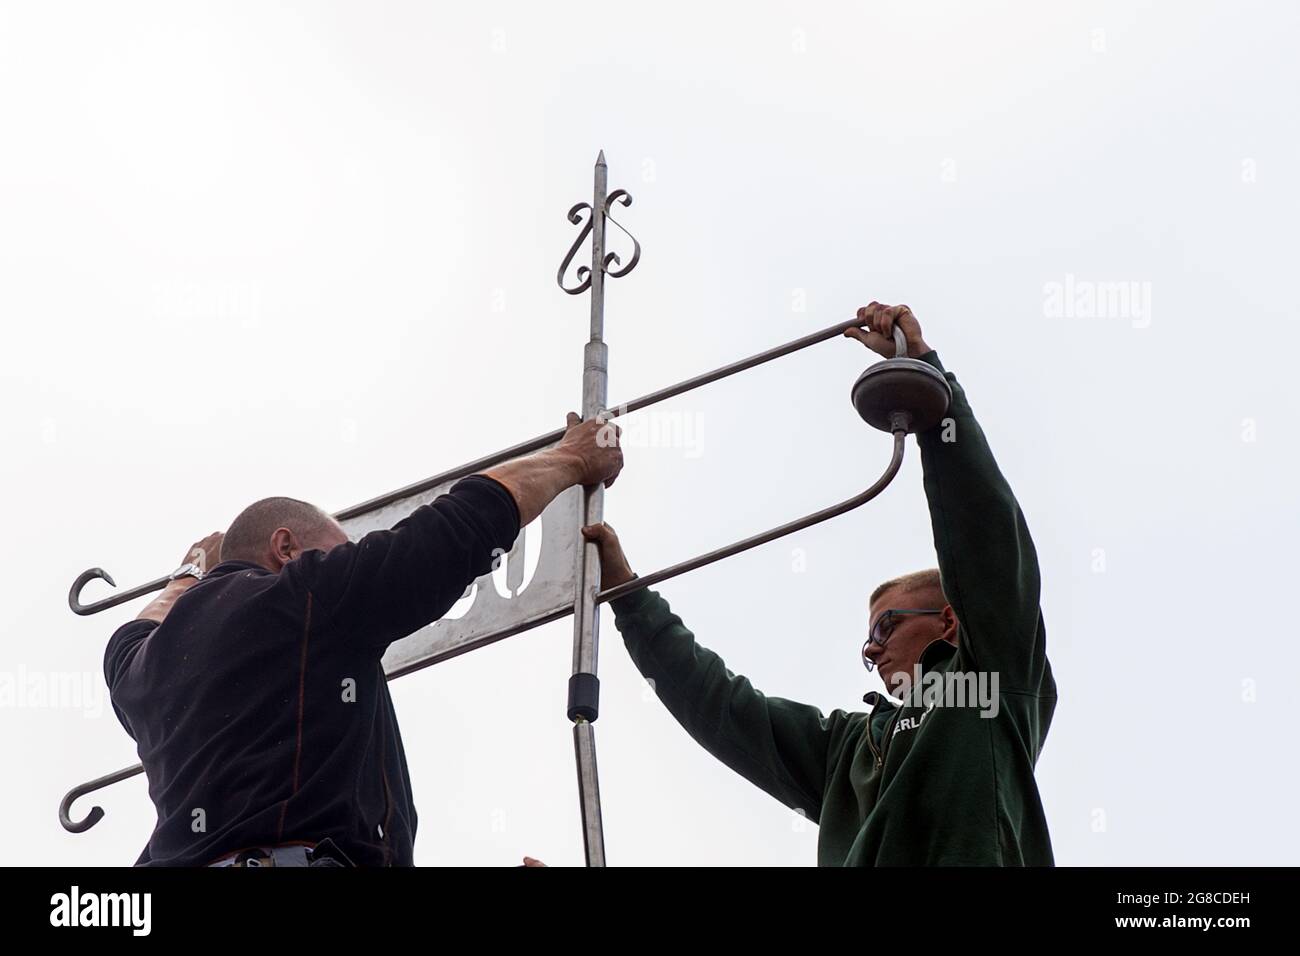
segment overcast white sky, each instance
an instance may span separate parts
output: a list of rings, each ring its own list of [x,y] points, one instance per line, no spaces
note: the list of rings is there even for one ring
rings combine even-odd
[[[83,620],[69,613],[65,592],[80,570],[101,564],[125,587],[170,571],[190,544],[258,497],[288,493],[336,510],[555,427],[578,404],[588,304],[558,290],[553,275],[576,232],[563,213],[589,196],[596,151],[636,202],[619,217],[644,244],[641,266],[609,287],[610,397],[627,398],[830,324],[872,300],[910,303],[947,366],[959,376],[1026,513],[1042,562],[1044,616],[1061,698],[1037,773],[1060,864],[1294,864],[1294,800],[1296,627],[1288,606],[1295,578],[1297,403],[1288,365],[1296,346],[1298,12],[1282,3],[1008,3],[538,4],[0,2],[0,466],[8,545],[0,551],[4,673],[12,690],[85,674],[86,699],[51,707],[20,689],[0,706],[0,859],[8,863],[129,864],[155,818],[141,777],[96,795],[108,816],[82,836],[58,827],[57,801],[73,785],[137,761],[107,703],[100,668],[104,641],[143,601]],[[649,570],[847,496],[877,476],[890,441],[857,421],[847,391],[871,355],[840,340],[665,405],[652,422],[678,439],[632,448],[606,508],[638,570]],[[557,866],[582,862],[570,725],[564,713],[572,626],[566,620],[394,683],[420,815],[419,863],[511,865],[527,852]],[[859,512],[662,587],[697,636],[767,693],[853,710],[876,680],[859,665],[869,591],[882,579],[935,561],[914,443],[891,489]],[[644,687],[605,611],[597,740],[610,864],[813,864],[817,831],[697,748]],[[1116,308],[1085,305],[1104,282],[1137,292]]]

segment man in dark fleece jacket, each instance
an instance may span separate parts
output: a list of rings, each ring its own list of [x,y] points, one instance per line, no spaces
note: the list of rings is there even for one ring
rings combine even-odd
[[[570,416],[566,435],[557,446],[465,479],[394,526],[351,542],[336,520],[308,503],[286,498],[265,499],[244,510],[223,537],[215,534],[196,545],[189,558],[220,553],[221,561],[205,573],[177,576],[137,619],[116,630],[105,653],[105,674],[115,712],[137,743],[159,819],[137,865],[279,865],[412,865],[417,818],[397,720],[380,659],[389,644],[440,618],[558,493],[573,485],[611,484],[623,465],[615,426]]]
[[[1056,688],[1046,656],[1037,559],[1023,515],[996,463],[960,385],[922,338],[920,325],[907,307],[873,304],[858,312],[864,328],[848,332],[882,355],[893,356],[892,328],[896,322],[907,338],[909,354],[943,371],[954,393],[949,419],[918,437],[939,568],[882,584],[870,599],[871,623],[863,657],[901,701],[901,705],[874,691],[866,696],[870,713],[831,712],[763,694],[698,643],[661,597],[647,589],[612,601],[615,620],[635,664],[676,719],[709,752],[780,801],[819,823],[819,865],[1052,865],[1053,859],[1048,828],[1033,773],[1056,703]],[[583,530],[602,550],[602,587],[612,587],[634,577],[611,529],[601,524]]]

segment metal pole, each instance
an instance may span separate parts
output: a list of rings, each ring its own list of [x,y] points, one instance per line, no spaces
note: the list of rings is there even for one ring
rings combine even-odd
[[[588,866],[605,866],[605,856],[593,722],[598,718],[599,686],[597,675],[599,612],[595,597],[600,588],[600,568],[596,546],[581,537],[580,527],[573,529],[581,542],[577,570],[578,592],[575,596],[573,660],[568,695],[568,716],[572,720],[585,851]],[[582,417],[588,421],[605,411],[607,399],[608,351],[603,339],[607,181],[607,167],[602,149],[595,164],[592,209],[592,248],[590,298],[590,336],[584,350]],[[603,485],[585,489],[581,525],[595,524],[603,520]]]

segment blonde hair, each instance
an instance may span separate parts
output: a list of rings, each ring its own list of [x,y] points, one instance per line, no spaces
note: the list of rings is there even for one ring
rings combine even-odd
[[[912,594],[918,592],[932,593],[939,601],[940,605],[946,605],[948,601],[944,595],[940,573],[936,567],[901,575],[879,585],[871,594],[868,604],[874,604],[881,595],[892,589],[899,589],[902,594]]]

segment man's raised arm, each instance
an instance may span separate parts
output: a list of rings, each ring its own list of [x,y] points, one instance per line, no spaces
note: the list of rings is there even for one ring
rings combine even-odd
[[[556,446],[460,481],[446,494],[417,509],[391,529],[371,532],[360,539],[323,551],[308,551],[296,562],[312,593],[337,625],[380,649],[442,617],[474,580],[492,569],[493,561],[512,546],[521,527],[535,519],[555,497],[573,485],[611,484],[624,464],[616,427],[596,420],[582,422],[570,412],[567,432]]]
[[[997,465],[987,441],[955,376],[943,368],[938,356],[924,341],[919,323],[907,306],[872,305],[858,311],[868,330],[852,329],[848,333],[884,356],[893,356],[892,329],[895,321],[907,337],[909,355],[931,365],[946,375],[953,397],[947,421],[917,436],[943,590],[961,625],[959,650],[979,671],[998,672],[1001,690],[1037,693],[1052,681],[1045,654],[1045,632],[1040,611],[1040,578],[1036,552],[1023,514],[1009,485]]]
[[[846,713],[837,710],[825,717],[817,707],[762,694],[743,676],[732,674],[719,656],[699,644],[662,597],[647,589],[611,601],[616,623],[635,665],[673,716],[692,737],[712,755],[782,803],[815,821],[820,818],[827,768],[834,748],[845,739]],[[584,529],[584,534],[597,544],[602,558],[602,588],[614,587],[633,577],[613,529],[603,524]]]
[[[569,412],[565,436],[555,447],[496,467],[484,473],[509,490],[518,508],[520,526],[525,526],[535,519],[555,497],[574,484],[591,485],[603,482],[607,488],[613,484],[623,464],[622,452],[618,444],[620,429],[615,425],[595,419],[583,423],[576,413]]]

